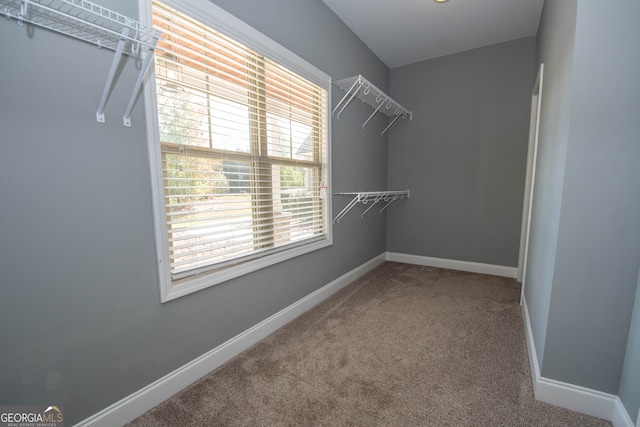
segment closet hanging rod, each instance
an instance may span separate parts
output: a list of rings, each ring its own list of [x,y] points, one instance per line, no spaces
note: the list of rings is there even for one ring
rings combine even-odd
[[[130,117],[134,102],[161,36],[160,32],[133,19],[87,0],[0,0],[0,4],[5,6],[0,11],[9,19],[14,18],[20,26],[28,23],[41,27],[115,51],[114,57],[108,74],[106,83],[96,113],[96,121],[105,122],[104,110],[117,68],[123,54],[141,55],[141,46],[147,47],[148,51],[145,57],[123,118],[123,123],[126,127],[131,125]]]
[[[410,197],[410,190],[403,191],[383,191],[361,192],[350,192],[334,193],[337,195],[355,196],[353,198],[333,220],[333,223],[339,223],[342,218],[355,206],[359,203],[366,205],[372,203],[360,216],[363,217],[376,205],[380,202],[386,203],[379,212],[381,213],[396,200],[408,198]]]

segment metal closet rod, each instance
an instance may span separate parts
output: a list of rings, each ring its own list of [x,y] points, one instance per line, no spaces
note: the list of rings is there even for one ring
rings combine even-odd
[[[339,223],[342,218],[355,206],[359,203],[365,205],[371,202],[371,205],[361,214],[361,218],[378,203],[381,202],[385,203],[385,204],[380,211],[381,214],[390,204],[399,199],[410,198],[410,190],[405,190],[403,191],[384,191],[362,192],[350,192],[334,193],[337,195],[343,195],[354,196],[353,198],[337,216],[333,219],[333,223]]]
[[[20,26],[25,22],[57,32],[103,47],[115,50],[114,56],[96,114],[97,122],[105,122],[104,110],[117,68],[123,54],[127,53],[138,54],[141,46],[147,47],[148,51],[145,57],[123,117],[123,125],[131,126],[130,116],[139,90],[162,33],[145,26],[133,19],[86,0],[0,0],[0,4],[5,6],[1,12],[9,19],[14,18]],[[129,42],[129,53],[125,50]]]
[[[336,81],[333,84],[346,92],[333,110],[332,115],[339,119],[339,116],[350,103],[356,97],[376,110],[373,112],[362,125],[363,130],[376,113],[381,112],[390,117],[394,117],[390,124],[382,131],[381,136],[400,118],[412,120],[412,112],[407,110],[385,93],[374,85],[361,75]]]

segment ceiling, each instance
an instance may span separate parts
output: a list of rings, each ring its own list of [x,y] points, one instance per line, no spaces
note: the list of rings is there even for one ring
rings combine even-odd
[[[322,0],[390,69],[433,58],[484,46],[535,35],[537,31],[544,0],[451,0],[446,3],[437,4],[432,0]]]

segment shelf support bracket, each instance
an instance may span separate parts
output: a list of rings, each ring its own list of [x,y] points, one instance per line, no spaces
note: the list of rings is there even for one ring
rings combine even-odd
[[[360,194],[357,194],[334,219],[333,222],[335,223],[339,223],[342,218],[360,201]]]
[[[158,36],[153,37],[152,45],[149,49],[145,57],[132,93],[127,107],[123,116],[123,122],[124,126],[131,127],[131,121],[130,117],[135,101],[137,95],[144,79],[145,74],[154,55],[155,48],[158,41]]]
[[[105,116],[104,111],[110,89],[112,85],[114,77],[124,49],[130,29],[126,25],[122,30],[122,36],[118,43],[107,79],[99,105],[96,114],[96,118],[98,122],[103,123],[105,122]]]
[[[344,101],[349,95],[354,88],[359,82],[360,81],[356,80],[345,94],[337,104],[335,108],[334,108],[332,112],[332,116],[334,115],[337,110]]]
[[[397,195],[391,198],[380,211],[380,213],[381,213],[396,200],[400,197]]]
[[[368,211],[372,209],[383,197],[381,196],[379,196],[374,199],[372,204],[361,214],[361,218],[365,218],[364,217]]]
[[[364,84],[364,82],[360,82],[359,86],[357,88],[350,97],[344,104],[338,113],[337,112],[336,118],[340,119],[339,118],[340,115],[353,99],[357,94],[361,88]],[[356,81],[350,90],[345,95],[336,108],[339,106],[350,93],[352,88],[359,82],[357,81]]]
[[[384,134],[387,130],[393,126],[393,125],[402,115],[402,113],[398,113],[388,126],[381,132],[381,135],[385,135]]]
[[[380,102],[378,106],[365,122],[364,122],[362,126],[363,130],[370,120],[371,120],[387,101],[388,99],[388,97],[384,97],[386,98]]]
[[[17,24],[21,26],[24,24],[23,18],[26,18],[28,11],[28,5],[29,4],[24,1],[22,1],[20,6],[20,10],[18,14],[17,15]]]

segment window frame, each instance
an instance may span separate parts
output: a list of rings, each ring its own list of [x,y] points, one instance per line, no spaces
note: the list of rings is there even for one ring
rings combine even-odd
[[[153,215],[161,302],[163,303],[270,266],[329,246],[333,244],[333,231],[331,217],[332,209],[331,198],[328,192],[325,200],[326,237],[307,243],[278,251],[219,270],[208,271],[179,280],[177,285],[172,279],[169,266],[169,248],[164,197],[164,188],[162,168],[162,158],[157,107],[155,74],[154,67],[146,74],[144,96],[148,152],[153,206]],[[331,77],[298,56],[208,0],[160,0],[165,4],[193,17],[202,23],[230,37],[326,90],[326,103],[325,107],[327,142],[326,175],[325,185],[331,189]],[[152,0],[139,0],[139,11],[140,21],[146,25],[152,26]]]

